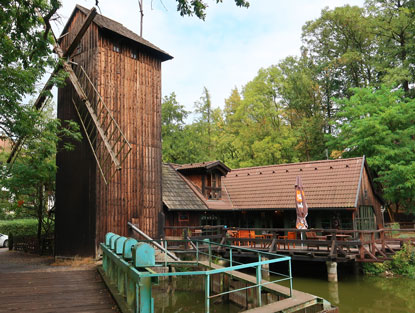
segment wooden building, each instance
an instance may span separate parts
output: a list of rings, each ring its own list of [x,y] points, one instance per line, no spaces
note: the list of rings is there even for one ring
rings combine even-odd
[[[126,222],[133,222],[149,235],[157,237],[159,215],[162,207],[161,190],[161,63],[173,57],[123,26],[119,23],[100,15],[96,15],[76,49],[68,58],[91,103],[91,107],[101,128],[91,126],[91,116],[69,82],[58,92],[58,117],[63,120],[75,120],[81,125],[83,140],[75,143],[74,151],[59,151],[57,156],[56,209],[56,255],[95,255],[100,242],[104,240],[105,233],[112,232],[122,235],[130,235]],[[77,4],[63,31],[60,42],[63,52],[67,48],[86,19],[90,11]],[[117,156],[122,164],[113,164],[109,161]]]
[[[167,226],[226,225],[232,227],[279,228],[295,228],[296,218],[294,188],[297,176],[301,176],[309,209],[307,220],[310,228],[375,229],[383,227],[383,218],[381,210],[383,201],[375,192],[367,164],[364,157],[356,158],[332,160],[242,168],[229,171],[225,165],[219,161],[180,165],[163,164],[163,200]],[[216,175],[216,187],[214,195],[205,185],[210,183],[207,177]]]

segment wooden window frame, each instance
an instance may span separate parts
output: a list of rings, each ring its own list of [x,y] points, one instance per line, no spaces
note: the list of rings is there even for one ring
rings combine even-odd
[[[183,213],[179,213],[178,217],[178,221],[181,222],[189,222],[189,212],[181,212]],[[182,217],[185,217],[183,220]]]
[[[209,200],[220,200],[221,198],[221,174],[215,171],[211,171],[213,172],[208,172],[207,175],[203,175],[202,178],[202,192],[206,199]]]

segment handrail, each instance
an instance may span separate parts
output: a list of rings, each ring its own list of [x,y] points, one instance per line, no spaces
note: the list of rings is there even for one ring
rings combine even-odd
[[[204,240],[184,240],[188,243],[191,242],[196,249],[188,251],[196,253],[196,261],[195,265],[202,265],[212,268],[205,271],[196,270],[198,271],[160,273],[152,272],[151,267],[137,268],[134,266],[158,266],[153,260],[153,265],[142,265],[146,263],[139,263],[137,258],[145,257],[148,253],[139,251],[140,248],[151,247],[146,242],[150,244],[156,244],[155,240],[151,239],[137,241],[109,233],[106,237],[106,244],[101,243],[101,247],[104,254],[103,265],[105,275],[104,279],[108,278],[111,283],[116,287],[119,293],[127,304],[136,313],[153,312],[154,308],[154,302],[151,298],[151,282],[158,281],[158,277],[187,276],[197,275],[205,277],[205,312],[209,312],[210,304],[211,299],[219,296],[252,288],[257,288],[257,302],[258,306],[262,306],[261,288],[275,282],[290,281],[289,288],[285,289],[280,289],[271,286],[266,288],[285,297],[292,297],[292,283],[291,260],[290,256],[284,256],[276,254],[220,244]],[[246,279],[251,285],[246,287],[223,291],[213,295],[210,294],[211,287],[210,282],[211,275],[226,273],[233,276],[238,275],[238,270],[248,269],[246,268],[256,268],[256,280],[252,279]],[[214,260],[222,257],[213,254],[212,246],[230,247],[230,267],[225,267],[215,268],[212,264]],[[232,259],[232,249],[243,251],[248,251],[255,252],[258,256],[258,261],[242,264]],[[275,273],[263,268],[263,266],[279,262],[288,262],[288,274]],[[272,281],[262,280],[262,271],[266,271],[279,275],[278,279]],[[209,256],[209,264],[199,261],[199,256],[202,254]],[[180,264],[180,261],[167,262],[160,261],[161,264],[165,263],[176,264]],[[132,261],[125,259],[126,255],[131,255],[132,251]],[[204,252],[200,248],[208,246],[208,253]],[[129,241],[135,243],[134,247],[132,244],[127,245]],[[146,305],[145,309],[142,305]]]
[[[158,248],[163,251],[172,258],[177,261],[180,259],[170,252],[165,248],[159,244],[154,240],[138,228],[133,224],[129,222],[128,221],[128,226],[129,226],[135,231],[141,235],[145,238],[153,242],[151,243],[154,245]]]

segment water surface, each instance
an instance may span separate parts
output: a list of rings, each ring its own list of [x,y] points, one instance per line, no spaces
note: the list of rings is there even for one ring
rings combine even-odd
[[[328,283],[324,267],[324,271],[321,266],[316,264],[294,274],[293,285],[294,289],[309,293],[323,298],[340,308],[340,313],[376,313],[380,312],[389,313],[415,313],[415,280],[403,277],[397,278],[371,277],[356,274],[351,268],[339,268],[339,283]],[[159,286],[152,288],[155,302],[155,311],[159,313],[195,313],[204,312],[204,284],[203,277],[178,277],[174,282],[164,281]],[[226,313],[235,313],[243,310],[237,306],[229,303],[215,303],[211,301],[211,312]],[[295,267],[300,266],[296,263]]]

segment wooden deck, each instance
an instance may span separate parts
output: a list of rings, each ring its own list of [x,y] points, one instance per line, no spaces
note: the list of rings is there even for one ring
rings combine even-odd
[[[82,269],[67,267],[56,267],[50,266],[51,258],[40,258],[13,251],[6,251],[1,248],[0,255],[0,312],[50,312],[56,313],[60,312],[117,313],[118,309],[96,270],[93,266]]]
[[[304,309],[319,304],[317,303],[322,303],[322,299],[310,294],[299,291],[293,289],[292,297],[289,297],[290,293],[289,288],[276,284],[269,284],[262,286],[262,289],[287,298],[264,306],[251,309],[243,312],[249,313],[248,312],[262,313],[261,312],[267,313],[272,312],[293,312],[300,309]],[[240,271],[231,271],[226,274],[231,275],[236,279],[247,282],[253,285],[257,285],[256,279],[254,276],[239,272]],[[222,266],[205,261],[201,261],[200,264],[208,268],[217,269],[223,268]],[[264,283],[268,282],[267,280],[263,280],[260,282]]]
[[[358,262],[381,262],[389,260],[396,252],[400,251],[405,243],[409,243],[415,245],[415,231],[412,229],[402,229],[394,230],[390,229],[370,230],[348,230],[326,229],[312,229],[308,230],[286,229],[242,228],[235,228],[237,227],[218,229],[222,226],[206,227],[188,227],[187,231],[184,226],[170,228],[179,229],[183,228],[185,232],[193,233],[195,229],[201,228],[202,235],[194,235],[189,238],[199,240],[207,238],[225,244],[243,248],[246,248],[291,256],[293,260],[313,261]],[[238,252],[236,248],[232,254],[236,257],[249,257],[249,253],[242,251]],[[311,239],[307,233],[320,234]],[[294,235],[292,239],[285,235],[288,231]],[[243,234],[249,234],[244,236],[232,236],[236,233]],[[397,234],[407,235],[402,238],[397,237]],[[263,235],[255,235],[251,236],[252,233],[259,233]],[[217,232],[211,235],[208,231]]]

